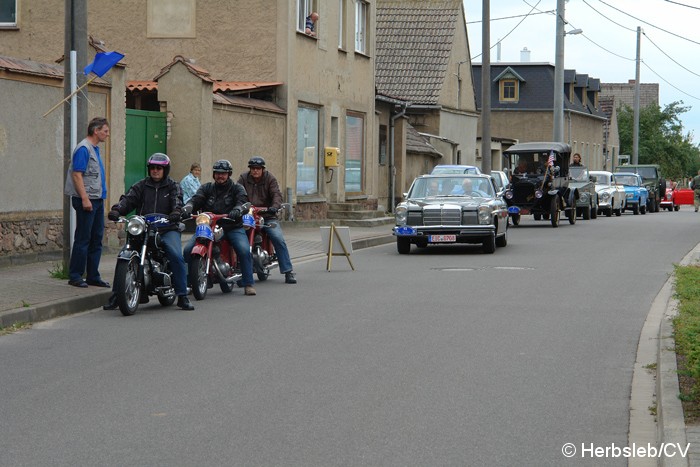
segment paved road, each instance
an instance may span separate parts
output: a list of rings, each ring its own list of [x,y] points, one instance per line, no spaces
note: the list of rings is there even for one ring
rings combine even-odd
[[[278,277],[257,286],[257,296],[223,295],[214,289],[193,313],[150,305],[131,318],[99,310],[35,325],[31,330],[0,338],[0,465],[281,465],[304,466],[359,465],[381,466],[474,465],[626,465],[625,459],[563,458],[562,444],[627,445],[630,384],[639,333],[652,300],[678,261],[698,242],[698,215],[683,211],[601,219],[553,228],[527,219],[511,233],[509,246],[493,255],[482,255],[478,247],[428,248],[400,257],[392,244],[354,252],[356,271],[352,273],[342,257],[335,258],[331,273],[320,260],[295,265],[301,282],[295,286],[283,285]]]

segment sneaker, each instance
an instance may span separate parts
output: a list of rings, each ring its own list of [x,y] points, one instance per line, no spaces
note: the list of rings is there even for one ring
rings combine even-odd
[[[256,295],[256,290],[251,286],[246,286],[245,285],[244,290],[245,295],[253,296]]]
[[[178,307],[184,310],[194,310],[195,308],[189,301],[189,299],[185,296],[178,296],[177,307]]]
[[[285,273],[285,283],[290,284],[296,284],[297,282],[296,278],[295,277],[295,273],[292,271],[290,271]]]
[[[111,294],[108,300],[107,304],[103,305],[103,310],[115,310],[118,308],[117,297],[115,293]]]

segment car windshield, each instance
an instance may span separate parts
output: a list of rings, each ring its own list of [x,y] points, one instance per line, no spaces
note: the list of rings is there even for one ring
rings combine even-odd
[[[596,184],[605,185],[609,185],[610,181],[607,175],[601,174],[591,174],[591,176]]]
[[[569,168],[569,170],[570,176],[572,180],[581,181],[587,181],[588,179],[587,175],[587,171],[585,167],[581,167],[573,166]]]
[[[444,167],[436,166],[430,174],[478,174],[476,167]]]
[[[451,197],[481,197],[494,198],[493,186],[486,177],[432,177],[430,178],[420,178],[415,181],[409,194],[409,198]]]
[[[640,186],[639,181],[637,177],[632,175],[617,175],[616,178],[616,182],[627,186]]]
[[[657,177],[657,171],[655,167],[637,167],[635,170],[638,174],[642,176],[643,179],[656,179]]]

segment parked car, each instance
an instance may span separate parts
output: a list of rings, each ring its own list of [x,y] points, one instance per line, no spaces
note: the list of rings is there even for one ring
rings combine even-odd
[[[510,147],[504,152],[511,176],[511,185],[504,195],[507,204],[511,220],[515,226],[519,224],[521,215],[533,214],[535,220],[544,219],[549,219],[553,227],[558,227],[561,211],[565,212],[571,224],[575,224],[576,218],[575,205],[578,192],[569,188],[569,160],[571,148],[568,144],[556,142],[529,142],[516,144]]]
[[[626,196],[624,187],[619,184],[615,181],[615,174],[605,171],[590,171],[590,176],[594,179],[596,191],[598,195],[598,210],[599,214],[605,214],[608,218],[614,214],[619,217],[624,209]]]
[[[673,200],[674,196],[674,189],[672,188],[673,182],[667,184],[666,189],[664,195],[660,201],[660,208],[661,210],[665,209],[669,211],[674,211],[674,204]]]
[[[647,211],[647,204],[649,196],[648,191],[644,186],[642,177],[635,173],[616,172],[615,177],[616,181],[624,186],[626,194],[626,198],[624,211],[631,210],[635,216],[640,213],[644,215]]]
[[[694,190],[689,188],[682,188],[677,185],[673,191],[673,210],[678,211],[682,205],[689,205],[694,206]]]
[[[479,167],[468,165],[453,165],[441,164],[435,166],[430,174],[481,174],[481,171]]]
[[[570,166],[569,171],[570,180],[569,185],[569,189],[574,189],[578,191],[578,197],[576,201],[576,215],[583,217],[584,221],[597,218],[598,208],[598,196],[595,187],[594,179],[590,175],[587,166]]]
[[[423,175],[416,178],[405,196],[405,200],[398,204],[395,211],[396,225],[392,231],[397,240],[397,249],[399,254],[409,254],[412,243],[421,249],[431,244],[482,243],[484,253],[493,253],[497,247],[505,247],[507,243],[508,214],[506,202],[497,195],[492,179],[487,175],[457,175]]]
[[[660,172],[660,166],[655,164],[625,164],[617,167],[615,172],[630,173],[635,173],[641,175],[643,182],[643,186],[648,190],[647,212],[659,212],[660,206],[661,194],[665,193],[666,187],[666,182]]]

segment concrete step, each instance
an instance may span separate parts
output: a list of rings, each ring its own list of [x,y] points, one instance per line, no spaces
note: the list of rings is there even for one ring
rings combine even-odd
[[[395,225],[395,217],[380,217],[378,218],[356,219],[337,219],[339,220],[328,219],[337,225],[342,226],[357,227],[376,227],[386,225]]]
[[[329,209],[327,213],[327,218],[332,219],[367,219],[384,217],[387,215],[383,211],[369,210],[333,210]]]

